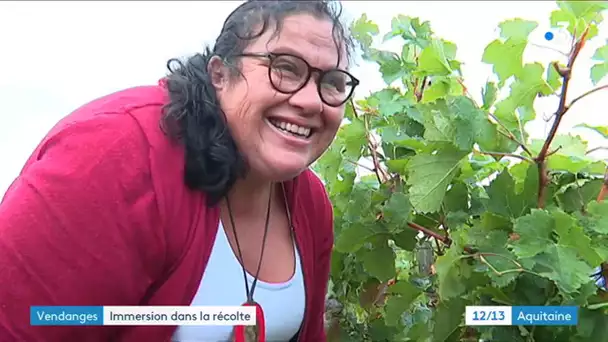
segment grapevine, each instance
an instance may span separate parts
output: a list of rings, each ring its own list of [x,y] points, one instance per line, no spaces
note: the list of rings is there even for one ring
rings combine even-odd
[[[608,331],[608,293],[604,284],[608,271],[608,174],[608,162],[594,157],[597,148],[589,148],[583,134],[598,134],[608,140],[608,126],[579,125],[577,134],[560,132],[560,124],[573,106],[583,106],[588,96],[608,96],[608,85],[600,85],[608,73],[608,43],[592,53],[594,65],[589,71],[578,67],[581,53],[597,35],[608,4],[601,1],[557,1],[557,9],[550,14],[551,26],[567,29],[573,43],[564,60],[545,64],[525,61],[522,54],[530,44],[529,36],[540,24],[516,17],[498,24],[500,35],[486,46],[481,60],[492,67],[491,79],[485,84],[478,102],[465,85],[461,62],[456,59],[457,45],[435,35],[429,22],[403,15],[393,17],[390,31],[381,36],[377,25],[363,15],[351,25],[365,60],[376,63],[387,86],[347,105],[345,122],[331,147],[313,167],[326,184],[334,209],[336,239],[333,253],[327,319],[328,341],[461,341],[554,342],[607,341]],[[463,324],[466,305],[579,305],[578,326],[524,326],[468,327]],[[556,99],[550,130],[544,139],[533,139],[524,127],[538,116],[533,105],[540,97]],[[581,94],[569,94],[569,84],[574,77],[589,77],[594,87]],[[382,50],[375,41],[402,40],[401,53]]]

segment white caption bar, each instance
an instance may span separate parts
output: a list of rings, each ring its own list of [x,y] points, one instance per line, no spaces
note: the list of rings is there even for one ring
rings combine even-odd
[[[226,325],[230,326],[235,325],[255,325],[256,321],[256,308],[243,306],[221,306],[217,307],[209,306],[103,306],[103,325],[133,325],[131,326],[160,325]]]

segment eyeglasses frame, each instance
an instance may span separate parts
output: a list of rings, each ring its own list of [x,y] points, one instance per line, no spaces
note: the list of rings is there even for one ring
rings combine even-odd
[[[304,58],[293,54],[285,53],[263,53],[245,52],[234,56],[241,57],[248,57],[267,58],[270,62],[268,66],[268,77],[271,84],[276,91],[285,94],[295,94],[305,87],[308,83],[313,73],[318,73],[320,81],[326,74],[338,71],[347,75],[352,79],[350,93],[346,96],[344,100],[337,104],[327,102],[321,92],[321,86],[320,82],[316,82],[317,86],[317,92],[321,100],[327,105],[331,107],[339,107],[348,101],[353,94],[355,89],[360,83],[358,79],[347,71],[337,68],[335,68],[324,70],[311,66]],[[308,73],[305,81],[296,89],[292,91],[286,91],[279,89],[273,82],[271,65],[276,59],[284,56],[289,57],[296,58],[304,62],[307,67],[307,71]]]

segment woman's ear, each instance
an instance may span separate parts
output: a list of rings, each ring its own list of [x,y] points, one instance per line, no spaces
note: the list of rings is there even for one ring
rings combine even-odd
[[[228,78],[228,71],[221,58],[217,56],[212,56],[207,65],[207,71],[210,76],[211,82],[216,89],[216,90],[220,90],[227,86]]]

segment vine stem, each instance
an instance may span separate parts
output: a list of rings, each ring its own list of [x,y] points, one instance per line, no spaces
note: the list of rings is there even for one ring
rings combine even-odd
[[[407,222],[407,226],[413,229],[433,238],[437,241],[441,241],[444,244],[449,248],[453,242],[449,236],[444,236],[440,234],[418,224],[413,222]],[[471,248],[467,246],[464,246],[464,250],[468,253],[472,254],[476,252]]]
[[[534,160],[525,156],[520,155],[512,153],[495,152],[485,151],[474,150],[473,152],[479,154],[487,155],[491,156],[495,158],[498,157],[510,157],[515,158],[532,163],[534,163]]]
[[[570,103],[570,107],[582,99],[596,92],[601,90],[608,89],[608,84],[606,85],[600,86],[592,89],[584,93],[576,98]]]
[[[608,150],[608,147],[602,146],[600,147],[596,147],[591,149],[586,152],[587,155],[597,151],[604,150]]]
[[[518,262],[506,256],[500,254],[492,253],[478,253],[472,256],[479,257],[479,260],[494,272],[496,275],[501,276],[510,273],[526,273],[537,276],[543,278],[540,274],[526,269]],[[501,257],[511,262],[517,266],[517,268],[504,270],[503,271],[499,271],[487,260],[487,256]]]
[[[549,133],[537,157],[534,159],[537,165],[539,178],[538,193],[538,208],[544,208],[547,187],[549,180],[547,171],[546,162],[551,144],[552,143],[562,119],[573,103],[600,89],[590,91],[578,97],[569,105],[566,103],[569,84],[571,79],[573,66],[581,50],[585,44],[589,30],[588,26],[577,42],[573,46],[567,64],[566,68],[561,68],[557,62],[551,64],[562,77],[563,81],[561,89],[558,107],[555,113],[555,118]]]
[[[438,241],[440,241],[446,245],[449,246],[451,245],[452,241],[449,237],[443,236],[442,235],[422,226],[416,223],[412,222],[407,222],[407,226],[422,233],[426,235],[434,238]]]
[[[521,147],[524,152],[530,156],[533,156],[532,152],[531,152],[525,144],[516,137],[515,136],[494,114],[490,113],[489,115],[505,132],[498,130],[498,132],[517,144]]]
[[[605,198],[608,193],[608,167],[607,167],[605,172],[602,186],[598,195],[596,199],[598,203],[599,202],[603,202]],[[608,263],[604,262],[600,264],[602,277],[604,277],[604,281],[608,281]]]
[[[596,199],[598,203],[599,202],[602,202],[608,194],[608,167],[607,167],[604,175],[603,182],[602,186],[598,195]]]
[[[496,275],[501,276],[510,273],[520,273],[525,271],[525,270],[521,268],[509,269],[501,271],[498,271],[492,264],[488,262],[486,258],[481,255],[479,257],[481,262],[483,263],[489,267]]]
[[[418,79],[416,79],[416,82],[414,86],[415,90],[415,95],[417,102],[420,102],[422,99],[427,82],[427,76],[424,76],[422,80],[422,83],[419,90],[417,89],[416,89],[418,85]]]
[[[366,166],[360,164],[360,163],[347,159],[343,159],[346,161],[358,167],[360,167],[371,172],[375,172],[375,170]]]
[[[366,168],[369,170],[374,172],[378,180],[381,184],[389,180],[391,178],[387,173],[382,167],[379,160],[376,149],[378,145],[372,135],[370,131],[368,122],[366,117],[364,117],[363,120],[365,126],[367,143],[371,155],[374,168],[373,170]],[[358,119],[360,116],[354,102],[351,97],[350,101],[354,114]]]

